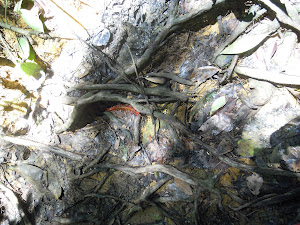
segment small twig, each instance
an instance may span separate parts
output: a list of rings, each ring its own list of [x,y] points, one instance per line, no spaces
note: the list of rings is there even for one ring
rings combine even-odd
[[[199,202],[197,197],[194,201],[193,215],[194,219],[193,217],[195,225],[199,225],[200,223],[200,217],[198,207],[199,209]]]
[[[293,190],[279,195],[273,196],[270,197],[258,202],[253,204],[251,207],[265,207],[265,206],[281,202],[290,200],[300,196],[300,188],[297,188]]]
[[[92,160],[90,164],[83,168],[83,172],[85,172],[89,169],[93,167],[98,163],[103,160],[103,157],[108,153],[110,148],[111,148],[111,145],[110,145],[101,153],[103,154],[98,154],[98,156],[93,160]]]
[[[94,169],[86,173],[79,175],[74,175],[73,178],[72,176],[70,180],[74,180],[81,179],[91,176],[97,173],[98,173],[104,169],[98,168],[96,169]]]
[[[173,19],[177,17],[176,16],[178,12],[179,0],[172,0],[171,3],[170,10],[170,14],[169,18],[168,23],[171,23]]]
[[[276,196],[276,194],[271,194],[267,195],[257,198],[250,202],[244,204],[239,207],[235,208],[233,207],[228,206],[235,211],[238,211],[245,208],[249,207],[254,204],[258,202],[262,201],[271,197]]]
[[[94,192],[97,193],[98,191],[99,190],[100,190],[106,181],[114,172],[110,171],[109,172],[108,171],[97,185],[95,188]]]
[[[7,25],[7,12],[8,0],[5,0],[5,22]]]
[[[177,111],[179,106],[179,102],[177,101],[173,106],[170,111],[170,115],[175,115],[176,111]]]
[[[141,90],[141,94],[142,94],[146,101],[146,104],[150,111],[150,114],[152,122],[154,126],[154,137],[155,141],[157,139],[156,128],[156,124],[155,119],[153,113],[153,109],[150,105],[148,96],[147,96],[143,85],[139,77],[139,76],[136,64],[131,51],[129,46],[126,44],[128,48],[134,67],[137,81],[138,81],[140,90]]]
[[[235,201],[239,203],[240,204],[244,204],[245,202],[246,201],[242,199],[230,191],[225,188],[221,188],[221,190],[220,188],[221,192],[226,194]]]
[[[175,102],[179,100],[175,98],[162,98],[156,97],[158,98],[151,98],[150,97],[149,102],[162,103],[171,102]],[[140,103],[142,103],[146,101],[145,99],[133,99],[133,102]]]
[[[139,198],[135,201],[133,201],[137,204],[141,204],[139,203],[146,201],[149,197],[150,196],[155,192],[167,182],[172,179],[170,176],[168,176],[158,181],[155,185],[151,186],[149,186],[144,190]]]
[[[221,85],[226,79],[230,79],[230,78],[235,67],[239,58],[239,55],[234,55],[234,56],[232,60],[230,65],[226,71],[221,81],[220,80]]]
[[[275,204],[280,202],[287,201],[294,198],[299,196],[300,192],[300,188],[297,188],[293,190],[282,194],[271,194],[260,197],[252,201],[242,205],[241,206],[236,208],[230,207],[232,209],[236,211],[249,207],[264,207],[268,205]]]
[[[86,31],[88,35],[90,35],[87,29],[77,20],[67,12],[55,2],[53,0],[49,0],[57,7],[67,15],[77,23]]]
[[[217,18],[218,27],[219,31],[219,35],[222,36],[225,34],[225,33],[222,20],[222,15],[219,15]]]
[[[140,141],[140,126],[141,116],[135,116],[134,120],[133,131],[133,135],[134,141],[137,145]]]
[[[23,35],[26,36],[30,36],[35,35],[41,38],[45,39],[49,39],[50,37],[51,36],[47,34],[42,32],[31,30],[27,30],[12,26],[8,24],[0,22],[0,26],[4,28],[8,29]]]

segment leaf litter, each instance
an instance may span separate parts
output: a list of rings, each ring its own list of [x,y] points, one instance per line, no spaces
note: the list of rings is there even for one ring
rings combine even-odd
[[[214,18],[207,18],[208,22],[195,29],[185,28],[182,33],[175,33],[167,38],[156,50],[155,56],[141,70],[141,79],[133,73],[120,83],[109,60],[102,64],[94,57],[94,52],[84,53],[88,48],[83,45],[71,44],[57,61],[52,66],[54,76],[42,85],[43,95],[36,88],[31,94],[31,101],[25,101],[29,107],[19,114],[35,122],[24,128],[15,125],[13,117],[3,122],[1,158],[3,172],[1,176],[1,201],[7,212],[13,212],[16,221],[27,220],[42,224],[65,223],[114,224],[158,224],[200,224],[221,223],[248,224],[250,220],[255,224],[267,223],[276,217],[282,223],[296,223],[296,209],[284,213],[283,205],[289,207],[288,200],[299,197],[297,174],[299,170],[299,145],[297,141],[299,136],[299,103],[287,88],[276,84],[297,84],[281,78],[274,80],[262,76],[257,79],[247,78],[250,72],[263,70],[274,74],[295,75],[294,58],[298,58],[298,41],[292,31],[284,30],[284,37],[267,27],[273,21],[256,18],[243,36],[245,44],[253,39],[252,33],[264,26],[258,33],[262,38],[255,38],[256,43],[233,48],[226,54],[240,54],[235,72],[223,80],[232,57],[226,55],[223,62],[214,62],[213,58],[216,49],[228,40],[230,35],[241,23],[233,12],[219,20],[225,30],[222,35]],[[151,7],[149,2],[130,5],[129,1],[119,2],[110,1],[106,6],[106,24],[100,28],[111,34],[104,37],[105,44],[102,50],[121,65],[129,65],[128,71],[132,70],[132,63],[141,68],[139,57],[143,58],[146,49],[151,50],[149,43],[159,33],[163,33],[167,17],[164,13],[149,14]],[[89,85],[105,83],[110,80],[118,84],[131,85],[133,92],[117,89],[101,91],[102,95],[94,94],[100,91]],[[189,15],[203,5],[195,1],[180,1],[177,16]],[[113,19],[124,13],[122,9],[128,3],[129,22],[124,27],[126,31],[118,30]],[[33,214],[26,213],[26,207],[14,212],[6,199],[14,200],[14,196],[19,195]],[[2,106],[6,116],[18,110],[14,102],[3,102]],[[86,71],[75,78],[73,68],[79,68],[79,63],[84,63]],[[156,1],[157,10],[168,10],[170,3]],[[133,60],[128,57],[128,47],[119,45],[118,42],[127,41],[134,55]],[[145,95],[149,89],[168,91],[163,97],[154,93]],[[3,194],[8,188],[18,191],[9,196]],[[60,124],[64,133],[56,134],[55,130]],[[81,85],[85,90],[73,88],[74,82]],[[2,79],[11,79],[8,70]],[[96,31],[93,41],[102,37]],[[292,42],[284,51],[281,46]],[[164,78],[155,83],[153,77]],[[53,26],[50,19],[45,25]],[[79,37],[84,39],[84,30]],[[255,28],[256,21],[261,24]],[[43,107],[38,107],[41,100]],[[79,6],[77,12],[82,13]],[[133,20],[136,25],[130,25]]]

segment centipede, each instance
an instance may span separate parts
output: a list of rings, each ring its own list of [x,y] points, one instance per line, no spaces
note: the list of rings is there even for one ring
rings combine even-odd
[[[112,107],[111,107],[105,110],[108,111],[119,111],[128,112],[134,114],[134,115],[139,116],[141,115],[140,112],[139,112],[130,105],[116,105]]]

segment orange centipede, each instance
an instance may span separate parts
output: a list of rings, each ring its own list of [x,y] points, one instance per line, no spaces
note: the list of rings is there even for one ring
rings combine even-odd
[[[109,108],[105,111],[117,111],[119,110],[132,113],[133,114],[139,116],[141,115],[140,112],[139,112],[130,105],[116,105],[114,106]]]

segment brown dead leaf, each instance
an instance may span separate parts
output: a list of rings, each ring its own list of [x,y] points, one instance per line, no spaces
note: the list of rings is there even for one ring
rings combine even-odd
[[[223,155],[232,151],[233,151],[233,143],[227,138],[228,139],[223,139],[219,144],[217,149],[219,154],[219,155]]]
[[[220,185],[227,187],[233,186],[232,185],[232,177],[227,173],[225,173],[220,179],[219,181]]]
[[[179,179],[176,178],[175,177],[174,182],[178,188],[184,192],[185,194],[189,195],[193,195],[193,192],[191,186],[185,182]]]
[[[252,174],[252,175],[247,177],[246,182],[247,180],[247,185],[249,189],[253,195],[258,195],[260,193],[260,189],[263,183],[263,179],[260,175],[256,174]]]

